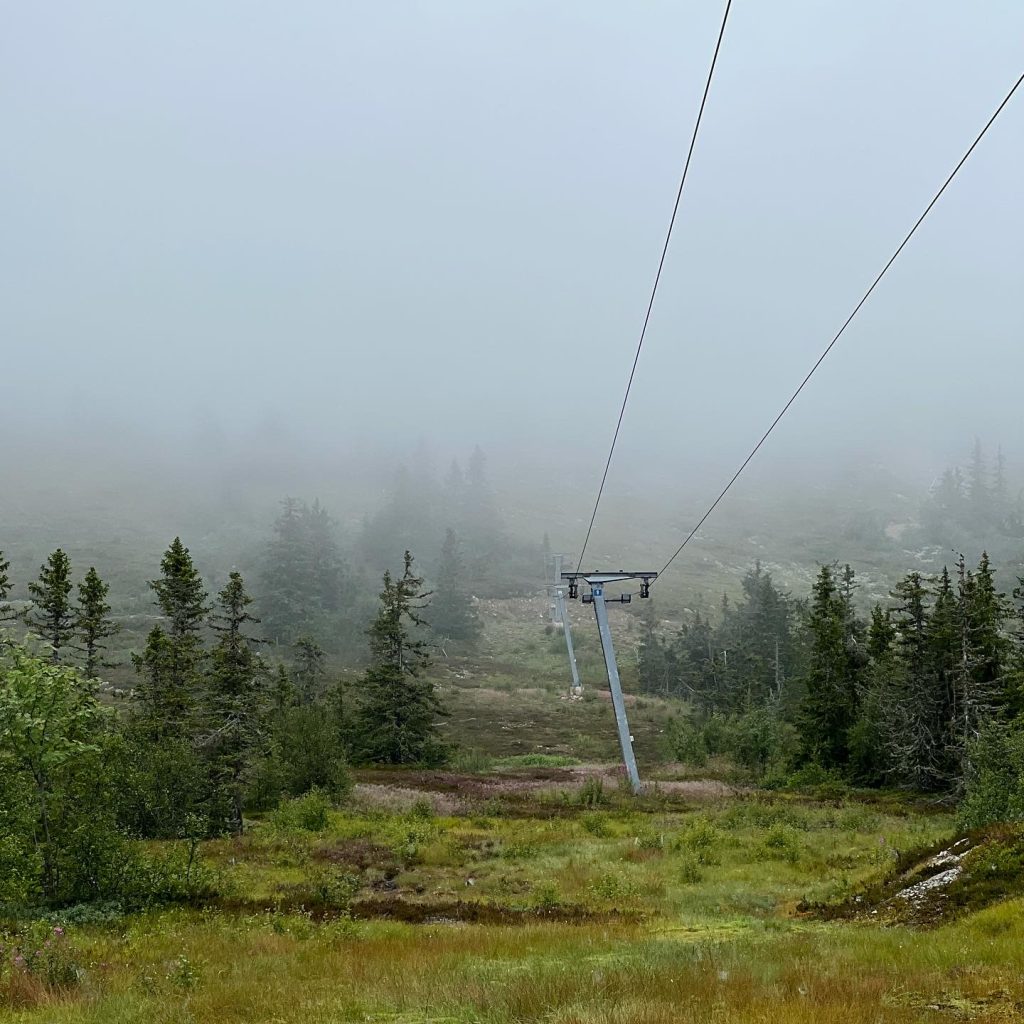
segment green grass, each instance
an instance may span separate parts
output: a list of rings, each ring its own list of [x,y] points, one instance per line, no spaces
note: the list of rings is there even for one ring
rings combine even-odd
[[[536,753],[523,754],[507,756],[496,761],[494,767],[498,769],[533,768],[548,768],[569,767],[579,765],[580,761],[576,758],[568,755]]]
[[[610,762],[620,757],[613,709],[607,695],[607,684],[586,689],[582,700],[568,700],[562,690],[523,683],[509,688],[494,687],[490,678],[485,685],[476,683],[446,684],[441,693],[451,714],[443,726],[446,737],[463,750],[484,751],[497,760],[528,755],[545,755],[585,762]],[[636,752],[642,768],[654,767],[664,759],[664,728],[669,716],[680,711],[680,703],[647,697],[629,701],[628,714]]]
[[[104,925],[68,929],[83,972],[80,984],[65,990],[0,988],[8,1019],[28,1022],[345,1021],[609,1022],[712,1021],[743,1022],[1014,1020],[1014,1003],[1024,999],[1024,951],[1018,939],[1022,903],[1009,901],[928,932],[812,919],[796,910],[802,901],[839,900],[888,871],[896,854],[947,838],[954,827],[947,816],[855,802],[818,802],[778,795],[746,795],[692,805],[657,793],[635,803],[613,788],[604,806],[581,808],[572,792],[555,788],[533,794],[535,813],[513,818],[487,813],[488,801],[457,815],[343,810],[331,812],[323,832],[257,823],[244,838],[206,844],[203,855],[220,872],[227,897],[221,907],[156,912]],[[383,912],[421,922],[381,919]]]

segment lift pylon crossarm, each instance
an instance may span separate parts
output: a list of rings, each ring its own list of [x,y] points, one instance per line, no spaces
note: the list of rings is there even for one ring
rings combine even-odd
[[[641,597],[648,597],[650,584],[658,576],[658,572],[617,570],[616,571],[561,572],[561,578],[570,582],[570,596],[574,597],[579,595],[572,593],[581,579],[592,586],[637,579],[641,581]]]

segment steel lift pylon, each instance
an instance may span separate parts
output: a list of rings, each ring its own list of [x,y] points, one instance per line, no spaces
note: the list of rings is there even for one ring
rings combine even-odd
[[[560,577],[568,582],[568,598],[573,599],[580,597],[583,603],[593,603],[606,667],[624,765],[633,792],[638,795],[642,789],[635,758],[625,705],[607,613],[607,603],[630,603],[633,595],[625,592],[617,597],[607,597],[604,590],[608,584],[636,580],[640,581],[639,597],[649,598],[650,583],[658,576],[656,572],[621,571],[562,572]],[[590,588],[589,593],[579,595],[579,583],[582,579]]]
[[[553,625],[561,628],[565,639],[571,675],[570,697],[579,697],[582,693],[582,685],[575,656],[571,625],[568,615],[565,600],[565,593],[567,586],[561,577],[561,568],[564,555],[552,555],[554,582],[548,585],[552,596],[551,611]]]

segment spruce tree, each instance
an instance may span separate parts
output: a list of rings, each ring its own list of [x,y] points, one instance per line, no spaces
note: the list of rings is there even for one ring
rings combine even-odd
[[[968,770],[967,755],[986,723],[1004,715],[1012,706],[1014,699],[1014,676],[1010,642],[1004,630],[1012,610],[1004,595],[997,591],[987,553],[983,554],[976,572],[968,571],[962,554],[957,565],[957,607],[958,659],[954,684],[953,744],[959,765],[958,778],[962,779]]]
[[[324,630],[335,630],[337,613],[345,607],[345,567],[334,535],[335,525],[325,507],[315,499],[311,507],[295,499],[284,500],[282,511],[273,526],[274,536],[266,550],[260,578],[261,592],[260,606],[269,636],[278,643],[291,644],[300,633],[317,629],[318,622]]]
[[[399,764],[439,762],[443,758],[443,749],[438,738],[436,718],[444,713],[433,682],[423,677],[429,662],[426,643],[414,636],[425,624],[420,614],[429,595],[422,592],[422,579],[414,574],[412,555],[406,551],[403,575],[396,581],[388,571],[384,575],[378,614],[369,631],[371,663],[362,680],[363,701],[358,711],[357,732],[359,751],[366,760],[379,763]]]
[[[329,613],[337,612],[341,608],[343,601],[344,568],[334,535],[335,527],[334,521],[318,499],[314,499],[312,506],[305,512],[304,521],[305,541],[308,547],[311,566],[310,586],[315,604],[322,610]]]
[[[468,552],[470,564],[475,576],[483,571],[484,563],[494,558],[504,545],[504,533],[493,491],[486,473],[486,456],[480,447],[476,445],[467,463],[465,494],[460,531]]]
[[[58,547],[49,557],[41,568],[38,581],[29,582],[28,588],[34,604],[25,613],[25,623],[43,638],[51,649],[52,662],[59,662],[62,650],[72,637],[74,625],[74,611],[71,599],[72,586],[70,561],[64,551]]]
[[[679,694],[687,698],[695,698],[704,711],[723,710],[727,706],[726,696],[719,688],[716,673],[715,651],[718,645],[712,624],[697,609],[691,622],[684,621],[672,645],[672,665],[664,666],[670,672],[673,668],[678,674],[677,688]]]
[[[303,504],[295,499],[287,498],[283,503],[282,511],[273,524],[274,537],[267,549],[261,577],[262,595],[261,606],[270,636],[279,642],[286,642],[292,638],[304,620],[308,619],[308,603],[307,588],[312,568],[304,538],[304,530],[302,520]]]
[[[248,633],[248,627],[260,621],[248,611],[252,603],[239,572],[231,572],[228,582],[218,595],[216,610],[211,618],[211,626],[218,638],[211,654],[211,663],[204,712],[207,735],[205,743],[212,766],[214,784],[226,806],[228,830],[234,834],[242,834],[244,787],[247,774],[253,765],[260,746],[266,709],[265,704],[264,669],[254,649],[261,642]]]
[[[928,659],[927,638],[928,612],[927,608],[928,592],[920,573],[915,571],[910,573],[895,585],[892,596],[897,603],[891,613],[891,620],[896,632],[898,647],[912,677],[921,681],[926,676]]]
[[[970,610],[973,626],[979,684],[989,693],[996,709],[1001,712],[1008,707],[1011,666],[1011,649],[1005,628],[1012,615],[1012,608],[1005,595],[996,589],[995,574],[987,552],[983,551],[974,578],[973,599]]]
[[[126,739],[133,770],[126,779],[123,817],[127,825],[139,835],[156,838],[183,838],[220,832],[223,822],[205,748],[206,728],[202,671],[204,652],[200,634],[207,614],[206,591],[187,549],[176,537],[161,559],[161,577],[149,582],[166,622],[152,626],[142,653],[131,655],[138,678],[138,714],[127,724]]]
[[[897,634],[889,611],[876,604],[872,610],[866,641],[869,662],[863,676],[857,717],[850,733],[850,771],[854,780],[863,785],[880,785],[892,771],[892,745],[890,741],[894,718],[899,718],[905,681],[898,655]]]
[[[894,699],[886,720],[889,758],[892,770],[902,782],[916,789],[936,789],[942,777],[944,753],[942,730],[942,702],[941,684],[934,674],[929,639],[929,592],[919,572],[911,572],[895,586],[892,596],[897,603],[891,614],[896,633],[894,677],[898,678],[900,684],[893,694]]]
[[[980,440],[976,438],[973,446],[971,460],[968,470],[968,495],[972,510],[975,515],[979,524],[990,513],[990,493],[988,481],[988,469]]]
[[[161,578],[150,581],[149,585],[156,595],[156,601],[163,614],[170,622],[169,634],[176,639],[198,635],[210,609],[206,603],[207,595],[202,579],[195,567],[188,549],[183,544],[180,538],[176,536],[161,560]]]
[[[1011,711],[1014,716],[1019,718],[1024,716],[1024,577],[1017,576],[1017,584],[1012,593],[1013,599],[1017,604],[1013,635],[1013,642],[1015,650],[1015,670],[1013,674],[1011,692]]]
[[[1005,516],[1009,510],[1009,497],[1006,473],[1006,461],[1002,445],[998,445],[993,472],[991,494],[995,511],[1000,516]]]
[[[298,638],[293,646],[295,653],[295,667],[293,671],[294,686],[301,704],[308,705],[315,703],[321,695],[324,688],[326,674],[325,665],[325,651],[309,634],[303,634]]]
[[[944,567],[933,590],[933,602],[927,629],[927,638],[929,665],[928,669],[933,681],[936,716],[936,737],[939,771],[938,781],[946,788],[956,784],[959,767],[953,730],[956,717],[956,690],[958,655],[957,601],[948,567]]]
[[[284,664],[279,664],[270,691],[270,703],[274,713],[282,712],[286,709],[293,706],[297,703],[296,689]]]
[[[452,529],[447,529],[436,574],[436,582],[431,603],[431,627],[436,635],[443,638],[471,643],[479,638],[482,630],[480,619],[464,583],[465,566],[458,537]]]
[[[931,525],[933,529],[948,529],[951,525],[959,523],[965,518],[964,514],[966,502],[965,491],[966,485],[959,468],[947,469],[943,473],[938,483],[932,490],[930,497],[930,507],[926,507],[926,511],[931,513]]]
[[[892,649],[896,636],[896,632],[890,613],[880,605],[876,604],[872,608],[867,640],[869,657],[877,659],[883,657]]]
[[[831,566],[823,565],[815,582],[808,620],[811,643],[809,664],[806,676],[806,694],[799,711],[799,719],[803,757],[824,767],[844,769],[849,761],[849,733],[857,718],[859,681],[856,652],[849,640],[856,631],[857,624],[849,604],[854,580],[851,571],[844,571],[840,587]]]
[[[190,687],[183,686],[171,638],[160,624],[153,626],[147,635],[145,646],[141,654],[132,654],[132,662],[139,679],[136,692],[139,701],[141,724],[147,738],[157,741],[170,737],[181,738],[189,732],[190,720],[194,707],[194,697]]]
[[[84,672],[87,678],[95,680],[100,669],[113,667],[111,663],[104,660],[103,653],[106,648],[105,641],[119,632],[120,626],[111,619],[111,607],[107,600],[109,587],[100,577],[94,567],[90,567],[85,577],[78,587],[78,599],[74,610],[75,646],[84,656]]]
[[[638,678],[642,691],[667,696],[680,696],[679,689],[680,683],[675,644],[666,643],[657,633],[658,619],[652,601],[646,601],[641,607],[640,620],[640,635],[636,653]]]
[[[196,708],[203,648],[200,633],[208,612],[206,590],[188,551],[179,538],[175,538],[161,560],[161,578],[149,582],[156,595],[156,603],[168,621],[168,626],[155,625],[149,634],[142,655],[132,655],[136,670],[142,677],[139,688],[144,715],[155,736],[165,735],[182,737],[190,733],[193,725],[192,716]]]

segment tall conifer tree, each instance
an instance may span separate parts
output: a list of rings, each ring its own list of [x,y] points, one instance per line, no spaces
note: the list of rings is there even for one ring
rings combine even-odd
[[[457,641],[472,642],[478,639],[482,629],[479,617],[465,585],[465,566],[458,537],[452,529],[447,529],[436,575],[436,583],[431,604],[431,627],[436,635]]]
[[[396,580],[387,571],[384,576],[378,615],[369,630],[371,663],[363,678],[363,702],[358,712],[357,737],[360,753],[371,762],[398,764],[431,762],[443,759],[443,749],[438,738],[436,718],[444,712],[433,682],[423,677],[429,662],[426,642],[416,638],[416,632],[425,624],[420,614],[429,595],[422,592],[423,580],[414,573],[412,555],[406,551],[402,576]]]
[[[112,667],[112,663],[105,661],[103,655],[106,648],[105,641],[119,632],[120,626],[111,619],[111,607],[107,600],[109,587],[100,577],[94,567],[90,567],[85,577],[78,587],[78,599],[74,610],[75,646],[84,656],[84,673],[89,680],[96,678],[100,669]]]
[[[59,663],[62,651],[71,638],[74,625],[74,611],[71,598],[72,586],[70,561],[65,552],[58,547],[49,557],[41,568],[38,580],[30,583],[28,587],[33,603],[25,614],[26,624],[43,638],[50,647],[52,661]]]
[[[823,565],[815,582],[808,620],[811,642],[810,661],[806,679],[806,694],[799,712],[803,756],[828,768],[845,768],[849,760],[849,733],[857,717],[859,681],[857,677],[857,663],[852,642],[856,621],[852,611],[851,596],[855,578],[847,566],[838,585],[832,566]]]
[[[142,677],[140,689],[145,716],[157,734],[183,736],[191,731],[193,714],[196,708],[199,674],[203,651],[200,633],[208,611],[206,590],[188,550],[176,537],[161,559],[161,577],[149,583],[156,596],[156,603],[168,621],[167,628],[157,624],[150,632],[142,655],[133,656],[136,670]]]
[[[211,624],[218,638],[212,652],[205,711],[205,726],[209,734],[206,742],[213,772],[213,781],[226,805],[229,832],[240,834],[243,828],[243,800],[246,775],[253,765],[260,745],[266,712],[265,671],[255,651],[258,639],[249,634],[248,628],[260,621],[248,611],[252,603],[239,572],[232,572],[226,585],[219,593]]]
[[[304,705],[311,705],[320,697],[324,689],[326,676],[325,663],[325,651],[310,634],[302,634],[293,645],[295,652],[295,665],[293,673],[294,684],[300,703]]]

